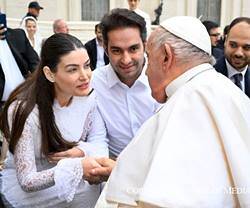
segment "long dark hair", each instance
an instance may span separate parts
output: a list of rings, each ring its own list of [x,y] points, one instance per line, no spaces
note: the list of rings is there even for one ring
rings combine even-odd
[[[46,40],[42,47],[41,54],[41,60],[37,69],[28,79],[16,88],[11,94],[5,104],[2,112],[0,116],[0,129],[9,143],[10,152],[14,153],[16,145],[23,131],[25,123],[29,115],[36,105],[37,105],[39,113],[39,118],[42,140],[41,152],[46,156],[51,152],[62,151],[71,148],[77,144],[64,140],[56,124],[52,106],[55,98],[54,84],[47,80],[43,72],[43,67],[48,66],[52,72],[56,72],[58,63],[60,62],[61,57],[79,48],[84,48],[83,43],[75,37],[68,34],[54,34]],[[10,130],[8,123],[8,111],[9,107],[15,100],[18,103],[13,113],[12,127]]]

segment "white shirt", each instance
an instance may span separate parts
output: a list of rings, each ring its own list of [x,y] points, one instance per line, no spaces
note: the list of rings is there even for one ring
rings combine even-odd
[[[6,101],[8,98],[11,92],[20,84],[24,81],[23,75],[22,75],[14,57],[6,40],[0,40],[0,62],[5,78],[4,92],[3,93],[2,101]]]
[[[116,165],[112,172],[107,185],[106,200],[139,208],[138,202],[143,202],[151,205],[146,207],[196,207],[216,208],[229,207],[250,207],[250,180],[249,176],[250,170],[250,118],[250,103],[248,97],[227,78],[223,75],[216,72],[210,64],[202,64],[189,70],[170,83],[166,88],[166,93],[169,98],[160,111],[153,116],[143,124],[136,136],[118,157]],[[104,200],[98,202],[96,207],[107,207]]]
[[[145,74],[144,69],[140,76],[136,81],[133,86],[129,88],[129,87],[120,81],[110,64],[98,69],[94,71],[93,76],[92,85],[95,90],[97,94],[97,102],[102,116],[105,122],[108,134],[109,142],[109,149],[111,156],[118,156],[120,152],[124,149],[134,136],[140,127],[149,117],[153,115],[159,104],[153,99],[151,95],[151,91],[149,86],[147,77]]]
[[[103,46],[100,46],[98,41],[97,40],[96,38],[97,55],[96,69],[97,68],[104,66],[105,66],[104,55],[105,52]]]

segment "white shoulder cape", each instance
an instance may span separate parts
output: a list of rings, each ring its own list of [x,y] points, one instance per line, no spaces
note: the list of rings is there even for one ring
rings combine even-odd
[[[125,204],[129,206],[138,206],[138,201],[161,207],[209,207],[213,208],[230,207],[250,207],[250,103],[248,98],[228,79],[212,70],[207,70],[195,76],[177,90],[170,98],[161,110],[144,124],[136,136],[119,157],[116,166],[109,179],[106,194],[106,199],[111,202]]]

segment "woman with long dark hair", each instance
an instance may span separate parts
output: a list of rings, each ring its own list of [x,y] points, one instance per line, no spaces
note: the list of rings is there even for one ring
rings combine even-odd
[[[9,153],[1,178],[1,195],[6,207],[82,207],[86,208],[93,207],[100,193],[100,185],[90,185],[82,179],[91,167],[99,165],[90,156],[107,156],[108,152],[105,126],[97,108],[95,93],[90,86],[91,74],[90,61],[86,50],[81,42],[76,38],[68,34],[55,34],[46,40],[42,48],[40,66],[27,80],[14,90],[6,102],[0,118],[0,128],[9,144]]]

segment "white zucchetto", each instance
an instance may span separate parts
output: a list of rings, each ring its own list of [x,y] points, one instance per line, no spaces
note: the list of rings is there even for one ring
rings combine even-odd
[[[188,16],[177,16],[164,20],[160,25],[165,29],[176,36],[188,42],[206,52],[210,55],[211,55],[211,41],[208,33],[205,27],[199,19],[194,17]]]

